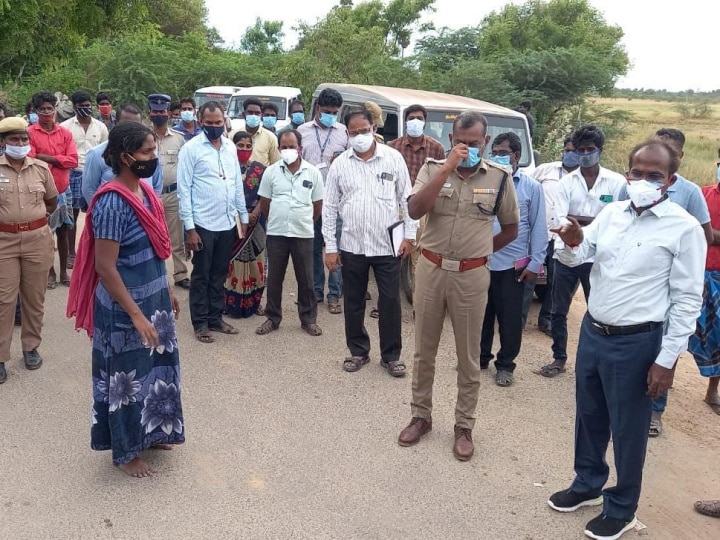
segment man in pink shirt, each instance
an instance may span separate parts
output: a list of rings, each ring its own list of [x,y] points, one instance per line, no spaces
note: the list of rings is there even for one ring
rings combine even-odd
[[[29,156],[47,163],[53,178],[59,195],[57,208],[50,220],[57,235],[57,241],[60,263],[59,275],[61,284],[69,286],[70,281],[67,272],[67,262],[69,251],[69,237],[68,232],[74,225],[72,218],[72,211],[68,210],[70,193],[69,188],[70,170],[78,166],[78,154],[71,132],[55,122],[57,99],[51,92],[43,91],[33,95],[31,102],[39,117],[38,122],[28,127],[31,150]],[[54,265],[50,269],[47,286],[52,290],[58,285]]]

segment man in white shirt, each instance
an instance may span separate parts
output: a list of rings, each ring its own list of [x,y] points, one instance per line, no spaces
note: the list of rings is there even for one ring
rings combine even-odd
[[[350,111],[345,118],[351,148],[335,158],[327,174],[322,219],[322,231],[326,247],[325,262],[329,272],[336,271],[342,259],[342,270],[346,341],[352,355],[344,360],[343,369],[353,373],[369,362],[370,342],[364,323],[369,269],[373,269],[379,292],[378,304],[381,363],[393,377],[405,377],[405,364],[400,358],[402,346],[401,330],[400,275],[400,257],[405,258],[412,252],[418,222],[409,217],[407,199],[411,191],[409,172],[402,155],[397,151],[375,141],[372,115],[365,109]],[[404,217],[403,239],[400,246],[393,246],[388,228],[397,222],[400,208]],[[339,246],[336,239],[336,224],[339,219],[343,220]]]
[[[635,516],[640,494],[652,407],[651,399],[662,395],[672,383],[675,363],[694,331],[702,303],[705,261],[707,246],[701,225],[688,212],[668,198],[667,189],[674,180],[680,161],[675,149],[655,139],[637,146],[630,154],[627,188],[630,201],[613,202],[588,226],[582,228],[572,215],[562,227],[554,229],[564,243],[564,255],[580,262],[594,256],[595,260],[590,278],[592,284],[587,313],[582,324],[577,353],[576,380],[575,479],[570,488],[553,494],[547,503],[555,510],[568,513],[584,506],[604,505],[603,512],[587,524],[585,534],[595,539],[617,539],[637,524]],[[604,457],[612,435],[617,481],[616,487],[603,489],[610,473]]]
[[[571,217],[577,220],[582,226],[589,225],[605,206],[622,198],[626,181],[624,177],[599,165],[599,161],[605,141],[604,133],[595,125],[584,125],[573,133],[571,142],[578,155],[579,168],[562,178],[559,185],[556,209],[556,219],[561,220]],[[589,278],[592,267],[592,257],[581,261],[565,252],[562,240],[556,239],[554,247],[556,260],[554,268],[551,323],[553,362],[541,368],[540,373],[545,376],[552,377],[564,372],[567,359],[567,315],[574,295],[580,282],[587,302],[590,291],[590,282]]]
[[[302,327],[310,336],[319,336],[323,332],[317,324],[317,304],[313,287],[313,267],[314,223],[320,216],[322,210],[323,180],[320,170],[300,157],[302,146],[302,137],[296,129],[286,129],[279,134],[278,141],[281,160],[265,169],[259,189],[260,213],[267,216],[267,246],[268,266],[266,321],[256,329],[256,334],[265,335],[279,328],[282,318],[282,291],[288,263],[291,256],[298,288],[298,313]]]
[[[551,337],[552,288],[554,272],[554,246],[555,234],[549,230],[559,225],[555,217],[558,205],[559,180],[579,167],[578,156],[572,145],[572,134],[565,137],[561,154],[561,160],[539,165],[532,174],[532,177],[542,185],[545,202],[546,219],[549,240],[546,253],[545,264],[545,284],[539,285],[527,282],[523,304],[523,328],[526,323],[533,293],[537,292],[542,304],[538,317],[538,330]]]
[[[104,123],[93,117],[92,96],[84,91],[76,91],[71,96],[71,101],[76,115],[59,124],[71,132],[78,152],[78,166],[70,171],[70,186],[72,194],[73,220],[76,224],[80,210],[86,211],[89,201],[85,200],[82,194],[82,179],[86,155],[89,150],[108,140],[108,130]],[[76,226],[68,229],[69,255],[67,268],[73,269],[75,256]]]

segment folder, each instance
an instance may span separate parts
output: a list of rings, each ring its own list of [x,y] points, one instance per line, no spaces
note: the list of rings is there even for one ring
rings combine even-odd
[[[388,232],[393,253],[397,258],[400,254],[399,253],[400,247],[402,243],[405,239],[405,227],[403,221],[399,221],[394,223],[388,227]]]

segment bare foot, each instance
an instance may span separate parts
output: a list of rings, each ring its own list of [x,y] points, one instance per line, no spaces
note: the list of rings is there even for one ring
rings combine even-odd
[[[173,450],[173,445],[169,444],[156,444],[149,447],[152,449],[160,450],[164,450],[168,451]]]
[[[156,472],[150,465],[139,457],[137,457],[130,462],[117,467],[130,476],[138,478],[144,478],[150,476]]]

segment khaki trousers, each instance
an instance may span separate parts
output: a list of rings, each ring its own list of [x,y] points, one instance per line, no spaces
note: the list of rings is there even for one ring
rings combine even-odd
[[[54,246],[50,229],[46,226],[36,230],[18,233],[0,233],[0,362],[7,362],[10,358],[10,349],[13,331],[16,304],[19,292],[22,315],[21,339],[22,349],[25,353],[36,349],[41,343],[41,334],[44,311],[44,303],[48,274],[54,258]]]
[[[183,226],[179,216],[179,200],[176,192],[162,194],[161,197],[164,207],[166,221],[168,228],[172,246],[173,274],[173,281],[177,282],[189,277],[187,267],[185,263],[185,256],[183,230]]]
[[[435,361],[446,313],[450,315],[454,333],[458,363],[457,376],[458,391],[455,416],[456,426],[473,429],[475,421],[475,412],[479,396],[480,376],[480,338],[490,279],[490,274],[486,266],[463,272],[451,272],[438,267],[421,255],[416,268],[414,301],[415,317],[415,348],[413,372],[411,409],[413,417],[431,418],[432,406],[432,393],[435,371]]]

